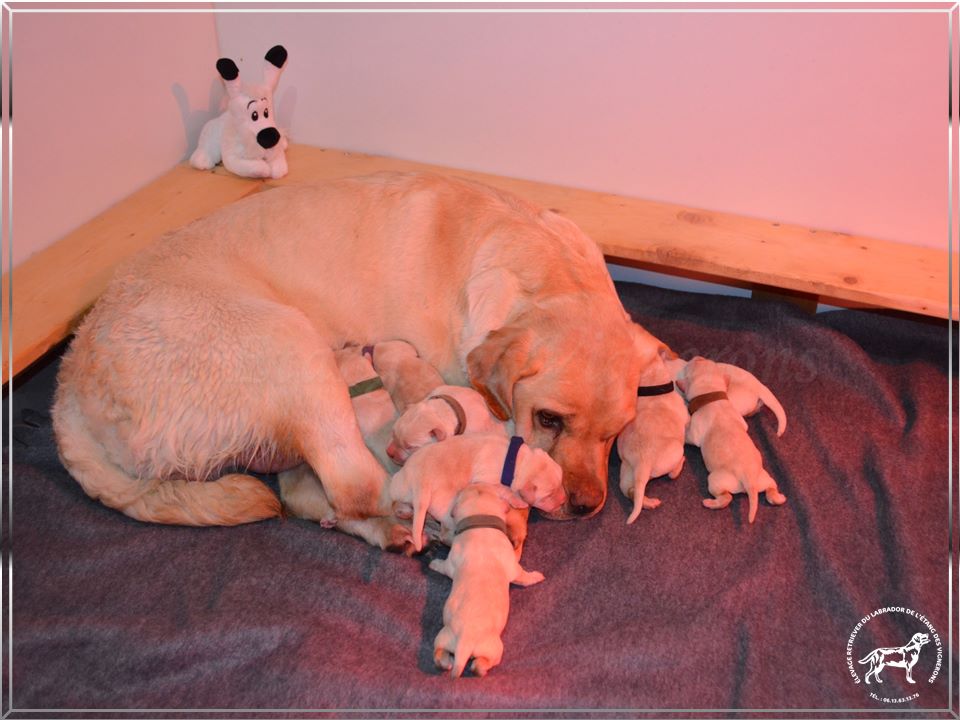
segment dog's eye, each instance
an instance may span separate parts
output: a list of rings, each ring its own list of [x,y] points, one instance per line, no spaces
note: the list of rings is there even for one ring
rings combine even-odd
[[[541,410],[536,413],[537,421],[540,426],[555,433],[559,433],[563,428],[564,425],[562,417],[556,414],[545,410]]]
[[[257,111],[253,111],[252,115],[251,113],[251,118],[254,122],[258,120],[259,116]]]
[[[265,108],[263,112],[263,115],[265,119],[269,118],[269,109],[267,108]]]

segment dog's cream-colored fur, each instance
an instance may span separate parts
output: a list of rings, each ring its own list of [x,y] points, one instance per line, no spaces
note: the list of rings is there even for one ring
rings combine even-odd
[[[787,498],[779,492],[776,482],[763,467],[761,454],[748,435],[746,422],[728,398],[709,403],[693,413],[687,426],[686,441],[701,448],[708,474],[708,488],[713,498],[703,500],[703,506],[712,509],[721,509],[730,504],[734,493],[746,493],[749,501],[749,523],[754,522],[758,506],[758,494],[763,491],[768,502],[774,505],[783,505]],[[716,392],[726,392],[728,385],[727,379],[716,363],[701,357],[694,357],[679,374],[676,382],[688,400],[700,395]]]
[[[507,425],[492,415],[481,395],[473,389],[457,386],[443,385],[434,389],[428,397],[408,407],[394,423],[387,451],[388,456],[395,462],[402,465],[411,454],[427,444],[438,442],[455,435],[458,424],[458,417],[448,402],[440,396],[445,395],[459,404],[464,413],[464,427],[460,428],[462,434],[480,432],[508,432]]]
[[[332,350],[358,338],[370,342],[404,338],[451,384],[473,384],[501,419],[514,418],[516,429],[531,445],[547,449],[562,467],[569,500],[553,517],[587,516],[599,510],[606,498],[608,453],[618,433],[633,416],[641,361],[633,351],[628,321],[597,246],[569,221],[506,193],[475,184],[433,175],[389,173],[316,185],[279,187],[238,202],[164,237],[119,268],[104,294],[81,324],[61,366],[53,416],[61,461],[90,496],[143,521],[191,524],[236,524],[277,516],[280,504],[267,488],[250,475],[224,472],[231,467],[276,471],[308,462],[340,519],[390,515],[387,474],[365,446]]]
[[[544,578],[542,573],[523,569],[507,535],[494,528],[473,528],[453,538],[448,558],[431,560],[430,568],[452,578],[453,584],[443,611],[444,625],[435,640],[434,659],[438,668],[450,671],[452,677],[460,677],[468,665],[476,675],[483,676],[501,661],[503,653],[502,634],[509,616],[509,587],[511,583],[527,586],[541,582]],[[509,492],[501,486],[473,482],[458,492],[451,509],[452,520],[458,521],[471,515],[484,514],[505,519],[510,508]]]
[[[664,395],[637,398],[637,415],[618,436],[617,447],[621,460],[620,487],[625,496],[634,500],[634,507],[626,523],[633,523],[644,508],[652,509],[660,506],[660,500],[646,495],[647,484],[653,478],[666,475],[675,480],[682,470],[685,461],[684,448],[686,428],[689,418],[683,396],[675,389]],[[673,380],[673,374],[660,356],[646,367],[641,377],[640,387],[664,384]]]
[[[502,433],[479,433],[456,436],[419,449],[390,480],[390,494],[397,516],[412,518],[411,536],[414,549],[420,551],[423,545],[423,528],[428,514],[440,522],[442,538],[453,529],[451,512],[456,494],[470,483],[500,484],[500,477],[510,440]],[[550,512],[557,510],[566,501],[562,483],[562,470],[544,451],[524,445],[520,447],[516,458],[515,473],[509,489],[526,504]],[[519,500],[514,507],[523,507]]]

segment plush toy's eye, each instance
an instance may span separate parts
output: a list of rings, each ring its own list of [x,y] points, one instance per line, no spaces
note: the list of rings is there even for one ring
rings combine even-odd
[[[251,113],[251,118],[254,122],[258,120],[259,116],[257,111],[253,111],[252,115]]]
[[[263,112],[263,115],[265,119],[269,118],[269,109],[267,108],[265,108]]]

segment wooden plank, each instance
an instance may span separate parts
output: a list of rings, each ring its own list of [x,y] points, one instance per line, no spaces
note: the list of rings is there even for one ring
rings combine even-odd
[[[758,284],[816,296],[828,301],[889,308],[941,318],[949,316],[947,252],[668,204],[390,158],[303,146],[288,148],[290,175],[279,180],[240,179],[219,168],[212,172],[195,171],[184,163],[124,200],[47,249],[31,257],[0,280],[3,296],[2,331],[6,341],[8,317],[6,289],[12,280],[13,306],[13,374],[17,373],[70,333],[104,288],[118,263],[161,235],[251,193],[276,186],[391,170],[400,171],[427,170],[477,180],[518,194],[569,217],[598,242],[608,260],[671,272],[689,273],[739,283]],[[953,259],[953,318],[957,316],[957,258]],[[2,353],[2,380],[10,378],[7,352]]]
[[[180,165],[118,203],[51,246],[30,257],[3,277],[0,286],[5,294],[9,286],[13,296],[12,370],[15,375],[68,335],[104,289],[118,263],[165,233],[260,189],[261,182],[194,170],[186,165]],[[2,327],[4,346],[8,338],[8,304],[6,294],[3,299]],[[3,383],[10,378],[8,353],[5,346],[1,363]]]
[[[610,261],[672,272],[681,271],[793,290],[840,304],[846,302],[900,310],[939,318],[948,318],[948,255],[945,251],[656,202],[390,158],[303,146],[291,146],[288,150],[290,173],[284,179],[266,181],[266,187],[392,170],[399,171],[428,170],[477,180],[518,194],[570,218],[599,244]],[[957,261],[953,258],[953,318],[958,318]]]

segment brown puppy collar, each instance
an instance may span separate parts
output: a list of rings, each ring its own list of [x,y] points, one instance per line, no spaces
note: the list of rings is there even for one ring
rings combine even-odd
[[[439,399],[445,401],[453,411],[457,419],[457,426],[454,435],[460,435],[465,432],[467,423],[465,412],[461,404],[451,396],[443,394],[430,396],[430,399]]]
[[[499,530],[509,537],[505,521],[496,515],[478,514],[465,517],[458,522],[454,531],[455,536],[460,534],[468,530],[478,528],[489,528]]]
[[[720,400],[727,399],[727,394],[723,391],[716,391],[699,395],[691,399],[688,404],[688,411],[690,415],[692,415],[704,406],[713,402]]]

